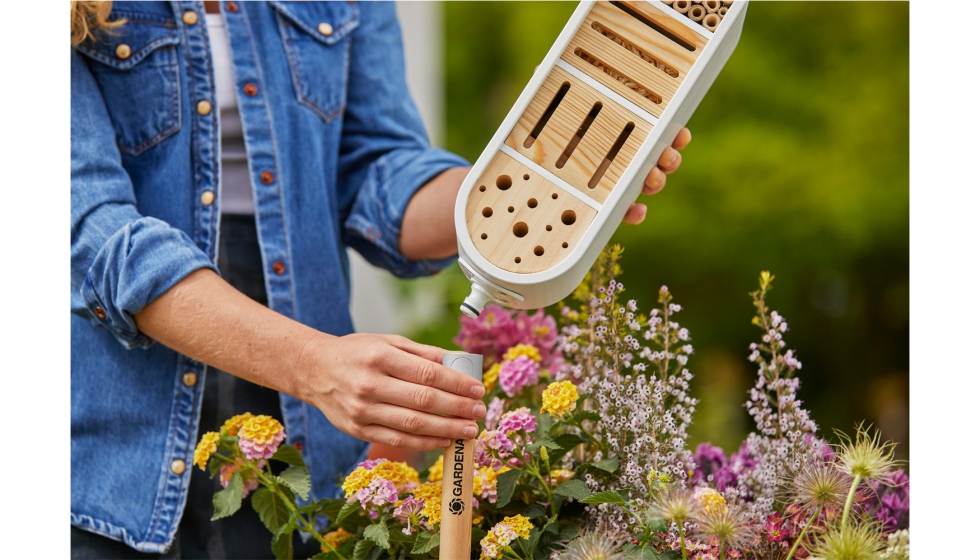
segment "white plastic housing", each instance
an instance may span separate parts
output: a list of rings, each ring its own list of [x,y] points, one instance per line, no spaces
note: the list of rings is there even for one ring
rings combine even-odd
[[[653,127],[604,202],[597,209],[597,213],[580,240],[563,260],[549,269],[532,273],[514,273],[492,264],[480,253],[470,236],[466,219],[467,202],[475,185],[498,152],[514,153],[505,143],[534,96],[556,65],[573,71],[560,57],[596,2],[583,1],[579,5],[557,39],[464,181],[456,201],[454,216],[457,234],[460,265],[474,289],[460,309],[465,314],[475,318],[490,300],[509,308],[530,309],[551,305],[568,296],[582,280],[621,222],[629,207],[641,193],[644,179],[665,149],[687,122],[735,48],[740,37],[748,1],[735,1],[713,34],[659,1],[649,3],[707,39],[707,43],[658,118],[608,89],[600,90],[645,121],[653,123]],[[574,188],[559,180],[555,185],[580,199],[584,198]]]

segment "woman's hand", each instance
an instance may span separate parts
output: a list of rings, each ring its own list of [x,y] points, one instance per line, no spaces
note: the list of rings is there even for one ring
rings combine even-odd
[[[657,165],[652,169],[645,179],[642,194],[651,195],[655,194],[664,188],[667,179],[666,175],[672,173],[678,169],[682,161],[681,151],[688,145],[692,138],[691,132],[684,126],[676,136],[671,146],[666,148],[662,153]],[[642,203],[633,203],[622,220],[626,223],[636,225],[644,221],[647,211],[646,205]]]
[[[318,339],[301,357],[307,382],[301,390],[303,400],[317,406],[337,428],[360,439],[397,448],[427,450],[447,447],[456,438],[471,439],[477,436],[477,424],[472,420],[484,417],[487,407],[479,400],[485,390],[481,382],[441,365],[443,349],[416,343],[400,336],[354,334],[345,336]]]

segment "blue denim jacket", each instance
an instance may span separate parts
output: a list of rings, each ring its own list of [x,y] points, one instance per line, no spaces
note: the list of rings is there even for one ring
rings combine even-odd
[[[164,552],[170,546],[185,504],[207,367],[148,339],[136,327],[132,316],[195,269],[215,268],[220,207],[218,111],[197,110],[201,101],[217,102],[202,2],[114,2],[112,15],[129,21],[115,32],[72,50],[71,99],[71,524],[123,541],[143,552]],[[348,265],[344,248],[353,247],[374,264],[405,278],[432,274],[452,261],[410,262],[397,250],[402,215],[415,190],[447,168],[468,165],[462,158],[430,147],[419,116],[406,88],[400,32],[393,5],[385,3],[228,2],[220,4],[229,37],[252,184],[269,307],[273,310],[327,333],[350,334]],[[334,496],[337,475],[353,467],[366,450],[366,444],[335,429],[318,409],[283,394],[282,410],[291,443],[301,443],[317,497]],[[196,23],[184,23],[187,11],[197,12]]]

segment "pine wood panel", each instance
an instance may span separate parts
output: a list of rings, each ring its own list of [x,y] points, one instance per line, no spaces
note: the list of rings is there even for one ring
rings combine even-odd
[[[502,152],[498,152],[469,194],[466,211],[468,234],[479,252],[491,263],[507,271],[518,273],[532,273],[546,270],[558,264],[571,253],[596,215],[595,210]],[[570,225],[563,223],[562,216],[567,211],[574,211],[575,221]],[[518,223],[526,225],[526,232],[522,238],[515,235],[515,227]],[[512,185],[504,191],[497,187],[498,179],[503,186],[508,182],[500,177],[507,177]],[[484,213],[488,207],[491,215],[487,217]],[[534,208],[528,204],[534,198]],[[537,247],[542,254],[534,253]]]
[[[597,2],[563,53],[562,59],[656,116],[659,117],[707,43],[704,38],[654,7],[644,2],[622,2],[695,48],[693,53],[609,2]],[[638,93],[580,56],[577,52],[585,52],[611,69],[659,95],[662,100],[659,104]],[[594,24],[617,36],[622,41],[630,44],[656,62],[652,63],[602,33]],[[666,67],[672,73],[676,72],[677,78],[657,66]]]
[[[652,128],[650,124],[585,84],[561,68],[555,67],[536,94],[506,141],[509,146],[598,202],[604,202]],[[559,169],[556,164],[596,101],[602,103],[602,108],[564,166]],[[560,104],[530,148],[525,148],[524,143],[564,82],[568,82],[570,87]],[[635,127],[595,188],[589,188],[589,182],[628,123],[633,123]]]

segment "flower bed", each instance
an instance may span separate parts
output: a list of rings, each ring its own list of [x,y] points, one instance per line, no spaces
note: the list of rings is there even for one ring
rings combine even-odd
[[[697,402],[688,394],[694,376],[686,367],[693,348],[690,333],[676,321],[681,309],[665,286],[650,314],[639,313],[636,301],[622,301],[623,285],[617,281],[622,250],[615,246],[605,251],[556,321],[541,310],[531,315],[488,306],[478,319],[464,319],[456,343],[468,352],[484,354],[488,412],[475,445],[473,558],[619,560],[755,558],[908,559],[909,479],[893,460],[893,446],[862,425],[853,437],[837,432],[834,446],[819,437],[816,424],[796,396],[802,363],[786,345],[787,321],[765,303],[774,278],[765,271],[753,296],[755,324],[763,331],[759,342],[751,343],[749,359],[759,367],[746,407],[757,428],[731,457],[707,442],[690,451],[687,434]],[[225,489],[215,495],[215,518],[233,514],[246,494],[272,534],[272,547],[278,558],[292,557],[291,536],[297,529],[311,534],[322,546],[318,559],[437,558],[441,505],[442,458],[421,474],[406,464],[381,459],[362,462],[343,482],[343,498],[306,502],[311,484],[300,454],[283,440],[282,426],[270,418],[241,415],[201,438],[194,463],[220,476]],[[285,462],[290,466],[275,476],[268,461]]]

